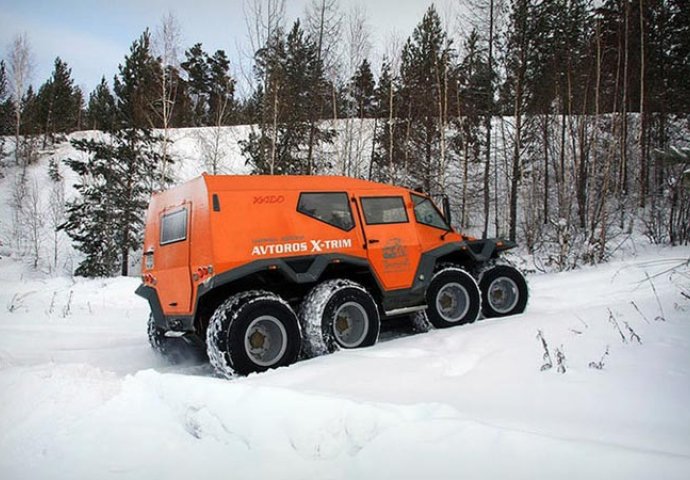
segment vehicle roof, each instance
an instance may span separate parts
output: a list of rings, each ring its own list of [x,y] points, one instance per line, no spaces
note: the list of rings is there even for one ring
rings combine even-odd
[[[397,189],[401,188],[354,178],[339,176],[288,176],[254,175],[202,175],[209,191],[266,190],[279,190],[284,191],[299,190],[322,191],[341,191],[346,189],[373,190]]]

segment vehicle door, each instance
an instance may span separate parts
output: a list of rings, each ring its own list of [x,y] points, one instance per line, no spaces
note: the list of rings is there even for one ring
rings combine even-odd
[[[144,254],[145,267],[149,267],[148,262],[152,262],[157,282],[156,288],[159,295],[161,306],[166,314],[171,315],[188,313],[191,309],[191,301],[192,287],[190,267],[190,227],[192,207],[190,202],[185,202],[183,205],[163,210],[160,214],[159,223],[159,237],[152,254],[147,250]]]
[[[414,281],[417,268],[420,258],[421,250],[415,228],[410,219],[411,206],[409,200],[402,195],[372,196],[361,196],[358,203],[362,213],[362,226],[365,236],[369,261],[383,287],[388,291],[411,287]]]

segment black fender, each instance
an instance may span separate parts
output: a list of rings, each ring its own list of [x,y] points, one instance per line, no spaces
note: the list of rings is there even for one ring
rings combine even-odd
[[[142,284],[135,291],[135,293],[148,301],[155,325],[163,330],[169,330],[181,332],[194,332],[193,322],[194,318],[188,315],[180,316],[165,316],[162,309],[159,297],[156,290],[152,287]]]
[[[514,242],[499,238],[493,238],[487,239],[466,241],[460,242],[462,250],[468,253],[473,260],[478,263],[485,262],[491,259],[498,257],[501,252],[514,248],[518,245]]]
[[[155,325],[166,330],[167,326],[166,322],[157,292],[154,288],[141,284],[135,291],[134,293],[148,301]]]

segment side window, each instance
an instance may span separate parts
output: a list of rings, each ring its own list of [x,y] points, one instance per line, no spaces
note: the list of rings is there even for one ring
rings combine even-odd
[[[403,199],[402,197],[368,197],[361,199],[365,220],[368,225],[384,224],[405,223],[409,222]]]
[[[445,220],[433,203],[427,198],[419,195],[411,194],[414,207],[414,211],[415,217],[418,223],[434,227],[441,229],[448,230],[449,228]]]
[[[182,209],[170,213],[164,214],[161,219],[160,236],[160,244],[164,245],[180,241],[186,240],[187,226],[187,209]]]
[[[348,231],[354,227],[354,223],[349,204],[347,193],[301,193],[299,200],[297,210],[301,213],[318,220],[343,230]]]

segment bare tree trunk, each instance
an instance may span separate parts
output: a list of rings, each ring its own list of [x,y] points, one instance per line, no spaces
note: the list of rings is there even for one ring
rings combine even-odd
[[[279,85],[273,87],[274,93],[273,98],[272,121],[272,130],[271,147],[269,167],[269,174],[272,175],[275,173],[276,154],[277,147],[278,125],[278,113],[279,103],[278,99]]]
[[[49,98],[48,110],[46,116],[46,121],[44,127],[42,148],[46,149],[48,142],[48,138],[50,137],[52,142],[52,123],[54,104],[54,96],[52,90],[49,94],[50,100]]]
[[[644,0],[639,0],[640,44],[640,77],[639,134],[640,162],[640,192],[639,203],[640,207],[644,208],[646,204],[646,198],[648,193],[649,183],[648,158],[648,153],[646,145],[646,132],[647,128],[645,102],[646,97],[645,92],[645,72],[646,68],[645,45],[645,29],[644,6]]]
[[[458,131],[461,138],[462,148],[462,168],[463,174],[461,192],[461,207],[460,224],[464,229],[467,225],[467,192],[468,186],[469,154],[469,144],[465,128],[465,123],[467,122],[467,118],[463,116],[461,96],[459,85],[456,89],[456,96],[455,100],[457,109]],[[470,67],[469,76],[472,76],[472,70]]]
[[[18,166],[21,162],[21,142],[20,138],[22,119],[22,101],[33,70],[32,56],[31,49],[27,34],[21,34],[14,37],[9,47],[10,51],[8,61],[8,65],[10,80],[11,101],[14,108],[15,126],[15,161]]]
[[[347,27],[345,33],[347,49],[347,60],[344,73],[344,78],[352,78],[361,62],[366,58],[371,47],[369,39],[370,35],[366,22],[366,12],[361,6],[353,6],[347,17]],[[356,157],[360,160],[361,154],[363,115],[360,107],[356,113],[352,111],[346,112],[345,131],[346,137],[344,141],[346,146],[343,153],[347,154],[343,161],[343,170],[346,175],[352,175],[353,144],[356,144]],[[347,81],[347,92],[351,97],[353,93],[353,83]],[[359,128],[355,139],[355,131],[354,120],[359,116]],[[334,107],[336,102],[334,89]],[[358,166],[359,161],[353,163]]]
[[[261,48],[267,47],[283,23],[285,14],[285,0],[246,0],[243,6],[252,55]],[[262,80],[265,88],[265,95],[260,106],[260,116],[259,127],[261,139],[268,138],[271,145],[265,145],[269,142],[261,142],[262,156],[267,159],[270,174],[274,174],[277,154],[279,92],[280,88],[279,80],[271,78],[267,68]],[[270,134],[266,133],[270,130]]]
[[[373,162],[375,151],[377,136],[378,117],[375,117],[374,120],[373,132],[372,134],[371,149],[369,158],[369,162],[368,181],[373,179],[372,173],[372,169],[374,162]]]
[[[42,254],[44,213],[43,203],[41,199],[39,186],[37,180],[33,178],[28,190],[26,209],[26,224],[28,228],[28,232],[31,251],[32,266],[35,271],[38,268],[41,261]]]
[[[464,141],[463,166],[463,179],[462,183],[461,206],[461,225],[463,228],[467,228],[467,200],[468,180],[469,158],[469,147],[468,142]]]
[[[515,124],[515,138],[514,142],[512,163],[509,208],[509,240],[516,241],[517,211],[517,201],[521,167],[521,152],[522,146],[521,142],[522,128],[522,92],[523,86],[520,74],[516,83],[516,96],[514,108]]]
[[[629,2],[626,1],[624,12],[624,48],[623,80],[622,119],[622,127],[620,139],[621,171],[621,200],[628,195],[628,184],[629,168],[627,154],[628,130],[628,85],[629,63]],[[623,226],[625,211],[625,202],[622,202],[621,209],[621,229]]]
[[[486,137],[486,157],[484,173],[484,180],[483,184],[484,188],[484,226],[482,235],[483,239],[488,237],[488,230],[490,211],[490,187],[491,143],[493,91],[493,82],[489,89],[489,93],[492,97],[489,102],[490,110],[487,114],[485,121]],[[487,62],[490,75],[493,71],[493,52],[494,30],[494,0],[490,0],[489,9],[489,27],[488,50],[488,57]]]
[[[439,93],[438,102],[440,147],[439,169],[437,182],[439,183],[441,193],[445,193],[445,181],[446,147],[445,134],[447,118],[448,97],[447,99],[448,81],[446,55],[444,54],[442,58],[443,63],[443,79],[440,78],[439,65],[436,66],[436,79]]]
[[[388,104],[389,102],[388,109],[389,113],[388,122],[388,131],[389,149],[388,147],[389,156],[388,160],[389,170],[388,175],[391,180],[393,174],[394,152],[393,153],[394,146],[393,136],[394,132],[394,122],[393,124],[394,116],[394,87],[392,81],[389,89]]]
[[[586,236],[587,224],[587,214],[590,192],[589,171],[589,148],[587,144],[586,132],[588,121],[587,113],[589,93],[589,76],[586,83],[580,115],[576,117],[577,125],[578,150],[577,189],[578,214],[579,226]],[[572,109],[569,116],[573,118]]]
[[[525,78],[527,66],[527,51],[529,39],[527,38],[526,27],[527,8],[525,4],[523,7],[524,11],[521,20],[522,23],[519,44],[519,63],[515,83],[515,100],[514,104],[515,134],[511,173],[509,215],[509,239],[515,242],[517,234],[517,209],[518,187],[520,183],[521,171],[521,163],[523,108],[523,94]]]
[[[600,23],[597,21],[595,30],[596,46],[596,63],[595,67],[596,71],[595,90],[595,110],[593,131],[592,138],[593,151],[591,168],[592,172],[598,172],[599,164],[598,165],[599,155],[599,133],[600,111],[601,69],[602,64]],[[595,206],[592,212],[590,220],[590,244],[594,243],[594,239],[597,223],[597,207]],[[601,201],[601,191],[599,195],[598,201]]]
[[[326,41],[333,41],[332,37],[326,40],[326,36],[337,36],[340,32],[340,23],[339,14],[337,11],[338,3],[332,0],[317,0],[312,3],[312,8],[315,12],[307,13],[312,32],[315,36],[317,40],[317,64],[323,72],[326,68],[325,54],[324,50]],[[323,113],[320,109],[317,112],[316,103],[321,107],[323,103],[318,99],[321,94],[320,85],[314,85],[310,93],[312,100],[312,105],[309,112],[309,129],[307,159],[307,169],[306,174],[311,175],[314,171],[313,158],[314,146],[317,130],[316,125]],[[329,44],[328,49],[332,47]],[[336,17],[334,21],[332,17]],[[329,18],[326,17],[328,13]]]
[[[590,231],[589,244],[593,246],[596,244],[596,239],[597,225],[601,228],[600,239],[600,244],[595,256],[592,257],[592,262],[600,261],[604,257],[606,236],[605,231],[605,220],[606,198],[609,180],[610,160],[607,154],[603,173],[599,175],[600,181],[597,193],[596,202],[592,207],[590,222]],[[592,142],[594,146],[592,161],[592,172],[599,172],[599,132],[601,105],[602,56],[601,39],[601,27],[600,22],[597,22],[595,31],[596,39],[596,56],[595,111]]]
[[[60,232],[59,227],[64,221],[65,213],[64,184],[63,179],[53,183],[51,190],[48,209],[48,222],[52,232],[52,268],[54,272],[57,271],[59,253],[60,239]]]
[[[549,185],[550,181],[549,176],[550,175],[549,168],[549,144],[550,146],[549,137],[549,116],[548,113],[543,116],[542,131],[542,137],[544,161],[544,185],[543,208],[543,224],[547,225],[549,221],[549,194],[550,190]]]
[[[173,13],[168,12],[161,20],[157,30],[155,42],[162,65],[160,84],[160,105],[159,114],[163,131],[163,140],[161,156],[161,179],[159,188],[164,188],[168,164],[169,131],[175,104],[176,91],[169,77],[169,69],[177,69],[179,62],[179,46],[181,34],[179,23]]]

